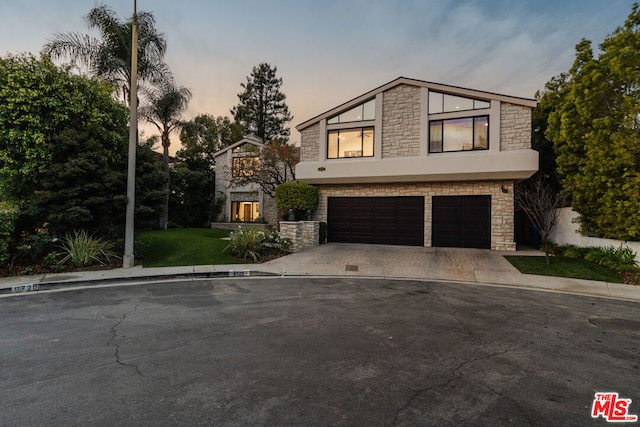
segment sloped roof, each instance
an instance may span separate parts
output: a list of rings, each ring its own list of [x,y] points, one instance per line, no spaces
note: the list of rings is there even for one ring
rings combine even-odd
[[[265,146],[262,139],[253,134],[246,135],[240,140],[214,153],[214,158],[219,156],[225,153],[230,150],[248,143],[255,145],[261,148]]]
[[[517,105],[527,106],[533,108],[537,106],[538,100],[531,98],[525,98],[506,95],[490,92],[437,83],[403,77],[400,77],[394,80],[376,88],[320,114],[296,126],[296,130],[300,131],[312,125],[317,123],[323,119],[328,118],[368,100],[374,97],[379,93],[386,91],[392,88],[403,84],[422,87],[449,94],[489,100],[496,100]]]

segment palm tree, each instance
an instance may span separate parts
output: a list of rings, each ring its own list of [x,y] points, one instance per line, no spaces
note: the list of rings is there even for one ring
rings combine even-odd
[[[163,149],[163,169],[165,176],[165,199],[160,220],[160,229],[166,229],[168,221],[169,187],[170,189],[169,157],[170,133],[174,130],[182,126],[181,116],[186,109],[192,95],[189,89],[176,86],[172,80],[168,80],[151,90],[146,90],[145,95],[149,102],[147,106],[141,108],[140,113],[141,118],[152,124],[157,128],[161,135],[161,141]]]
[[[78,65],[86,67],[90,74],[104,79],[112,83],[120,91],[125,104],[129,103],[130,95],[132,30],[133,18],[122,22],[114,11],[104,4],[91,9],[85,18],[88,27],[99,31],[101,38],[96,38],[82,33],[58,33],[44,45],[43,52],[55,59],[68,57]],[[154,16],[148,12],[141,12],[137,14],[139,31],[138,50],[138,77],[141,82],[154,85],[163,80],[171,79],[171,74],[163,60],[166,49],[166,41],[164,35],[156,30]]]

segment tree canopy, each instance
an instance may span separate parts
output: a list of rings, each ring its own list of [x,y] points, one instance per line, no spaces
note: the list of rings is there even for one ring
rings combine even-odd
[[[115,213],[124,210],[125,159],[127,132],[127,110],[111,98],[111,85],[98,80],[70,74],[68,69],[56,67],[47,56],[20,55],[0,58],[0,166],[0,195],[18,205],[37,223],[50,222],[53,230],[66,230],[72,227],[83,227],[93,230],[119,221],[121,216]]]
[[[86,67],[91,75],[105,79],[117,87],[121,92],[123,102],[129,102],[131,75],[131,54],[133,17],[125,21],[121,20],[114,11],[105,5],[100,5],[90,10],[85,19],[89,29],[97,29],[101,38],[79,33],[58,33],[44,46],[43,52],[55,59],[68,58],[81,66]],[[142,83],[156,84],[165,80],[171,75],[163,59],[166,51],[166,41],[164,35],[155,29],[155,19],[150,12],[139,12],[137,16],[138,22],[138,76]]]
[[[583,230],[598,233],[606,237],[624,240],[640,240],[640,7],[635,3],[629,18],[600,44],[600,52],[595,56],[590,41],[582,40],[576,47],[576,57],[573,65],[567,74],[556,77],[548,86],[541,102],[554,107],[549,114],[548,127],[545,134],[549,140],[553,141],[558,169],[563,188],[570,197],[572,206],[580,215],[580,222]]]
[[[293,119],[290,113],[286,102],[286,96],[281,90],[283,79],[276,76],[277,68],[267,63],[262,63],[253,68],[251,75],[247,77],[247,83],[240,83],[244,91],[237,95],[240,103],[231,110],[235,121],[244,126],[247,132],[254,134],[267,143],[276,139],[287,140],[290,134],[290,129],[285,125]]]

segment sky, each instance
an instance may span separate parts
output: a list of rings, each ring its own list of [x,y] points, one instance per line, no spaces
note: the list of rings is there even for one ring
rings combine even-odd
[[[401,76],[510,95],[531,98],[554,76],[569,69],[574,61],[574,47],[583,38],[591,40],[595,48],[618,27],[623,25],[634,4],[630,0],[240,0],[137,0],[138,11],[153,12],[158,30],[165,34],[168,44],[166,60],[178,84],[190,88],[194,96],[185,115],[186,120],[202,113],[231,117],[230,109],[238,103],[237,94],[254,66],[264,62],[276,66],[293,120],[291,124],[291,142],[300,142],[296,125]],[[133,14],[133,0],[3,0],[0,4],[0,55],[24,52],[38,53],[47,40],[57,33],[75,32],[91,34],[83,19],[90,9],[99,4],[106,4],[124,19]],[[150,128],[144,128],[147,136],[153,134]],[[173,151],[179,147],[174,137]]]

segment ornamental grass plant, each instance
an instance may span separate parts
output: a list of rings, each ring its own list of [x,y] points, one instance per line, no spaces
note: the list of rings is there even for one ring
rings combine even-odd
[[[65,255],[61,262],[65,263],[70,261],[75,267],[85,267],[96,263],[104,265],[118,256],[114,253],[114,243],[100,238],[89,235],[85,230],[80,230],[66,235],[62,244],[62,248]]]

